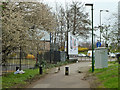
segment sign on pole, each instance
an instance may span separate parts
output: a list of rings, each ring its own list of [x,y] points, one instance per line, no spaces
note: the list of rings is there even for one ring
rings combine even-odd
[[[73,35],[69,32],[68,33],[68,54],[71,55],[77,55],[78,53],[78,41],[77,37]]]
[[[101,47],[101,43],[99,42],[96,43],[97,48],[100,47]]]

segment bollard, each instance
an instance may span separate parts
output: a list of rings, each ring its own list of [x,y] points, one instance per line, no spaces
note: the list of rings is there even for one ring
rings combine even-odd
[[[44,73],[42,71],[42,66],[39,66],[39,74],[40,74]]]
[[[69,75],[69,67],[65,67],[65,75]]]
[[[58,67],[58,71],[60,71],[60,67]]]
[[[116,56],[119,63],[120,65],[120,54],[119,52]]]
[[[20,67],[16,67],[16,72],[19,68]]]

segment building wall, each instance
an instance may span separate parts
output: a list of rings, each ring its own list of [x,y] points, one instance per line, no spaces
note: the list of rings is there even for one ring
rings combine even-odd
[[[40,50],[42,50],[49,51],[50,49],[50,42],[48,41],[40,41],[40,48],[39,46]]]

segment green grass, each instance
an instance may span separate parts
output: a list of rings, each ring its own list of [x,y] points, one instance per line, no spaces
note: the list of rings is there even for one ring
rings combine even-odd
[[[2,77],[0,75],[0,90],[2,87]]]
[[[18,84],[25,84],[28,82],[24,81],[32,78],[39,73],[38,69],[27,69],[29,70],[25,70],[25,74],[16,74],[16,75],[13,73],[11,73],[2,77],[2,87],[5,88],[10,88],[15,85]],[[45,74],[45,69],[44,72]]]
[[[108,66],[108,68],[103,68],[103,69],[95,69],[93,74],[98,78],[98,81],[100,81],[103,86],[99,86],[101,88],[101,87],[105,87],[105,88],[118,88],[118,63],[116,63],[109,66]],[[89,70],[90,72],[92,72],[92,69]],[[114,63],[114,62],[113,62]],[[111,64],[111,63],[110,64]]]
[[[87,52],[89,51],[81,51],[83,52],[78,52],[79,55],[81,53],[87,55]]]
[[[120,51],[118,50],[114,51],[116,50],[111,50],[112,53],[120,53]]]
[[[16,85],[21,84],[21,85],[25,85],[29,82],[26,81],[30,80],[36,76],[42,77],[41,76],[43,75],[39,75],[39,69],[27,69],[29,70],[25,70],[25,74],[18,74],[10,73],[4,76],[2,76],[2,88],[11,88]],[[52,69],[51,68],[60,66],[68,64],[73,63],[73,61],[67,61],[63,62],[59,62],[56,64],[48,64],[47,62],[47,64],[43,66],[43,74],[44,72],[43,76],[47,71],[48,69]],[[22,89],[22,86],[21,87]]]

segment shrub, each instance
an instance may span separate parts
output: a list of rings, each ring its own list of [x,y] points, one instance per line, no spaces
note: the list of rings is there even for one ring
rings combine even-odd
[[[35,56],[30,54],[29,54],[25,57],[28,59],[35,59]]]
[[[87,51],[89,49],[87,48],[78,47],[78,51],[80,52],[83,51]]]

